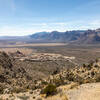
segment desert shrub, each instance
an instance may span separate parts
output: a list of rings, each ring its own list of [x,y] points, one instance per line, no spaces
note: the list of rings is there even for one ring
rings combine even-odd
[[[52,75],[54,75],[60,72],[58,68],[57,70],[54,71],[53,70]]]
[[[79,83],[80,85],[83,84],[84,79],[81,77],[77,75],[76,76],[76,77],[74,81]]]
[[[4,89],[1,85],[0,87],[0,94],[3,94],[4,90]]]
[[[90,63],[87,67],[88,70],[91,70],[91,65]]]
[[[48,83],[46,81],[42,81],[42,83],[43,85],[47,85]]]
[[[91,73],[92,78],[95,74],[95,72],[93,70]]]
[[[100,60],[98,59],[94,60],[96,61],[96,63]]]
[[[95,61],[90,61],[90,66],[93,66],[94,62]]]
[[[83,64],[83,67],[86,68],[88,66],[85,64]]]
[[[12,91],[10,92],[15,93],[27,92],[27,90],[23,88],[19,87],[14,87]]]
[[[96,77],[96,82],[100,82],[100,75],[99,73]]]
[[[71,72],[69,73],[67,73],[66,78],[70,81],[74,81],[75,79],[75,75]]]
[[[52,84],[48,84],[48,86],[44,88],[41,92],[42,94],[46,94],[46,96],[54,95],[57,91],[56,86]]]
[[[96,65],[93,67],[97,68],[100,66]]]

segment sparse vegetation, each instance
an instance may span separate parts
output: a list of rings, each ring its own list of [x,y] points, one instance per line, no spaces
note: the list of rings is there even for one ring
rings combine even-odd
[[[48,84],[48,86],[47,86],[40,92],[47,95],[48,96],[53,95],[57,92],[56,87],[56,86],[52,84]]]
[[[26,88],[18,87],[14,87],[12,91],[10,92],[14,93],[18,93],[27,92],[27,89]]]
[[[4,87],[2,86],[0,86],[0,94],[3,94],[4,90]]]
[[[69,62],[70,61],[66,61],[63,59],[61,57],[59,61],[53,53],[54,57],[54,58],[50,54],[46,53],[47,56],[45,56],[45,53],[37,53],[38,55],[40,54],[42,55],[38,56],[39,60],[38,61],[26,60],[20,60],[19,61],[20,55],[18,59],[12,57],[11,55],[3,53],[3,65],[1,60],[0,70],[1,68],[0,76],[4,76],[5,78],[0,77],[2,78],[0,79],[4,79],[1,84],[5,83],[6,84],[4,85],[9,87],[11,84],[11,89],[9,89],[10,92],[8,93],[21,93],[26,92],[30,90],[32,90],[30,93],[30,95],[34,94],[34,91],[40,89],[40,90],[42,89],[41,93],[43,93],[47,95],[49,97],[54,95],[55,97],[58,93],[57,89],[59,86],[71,84],[72,82],[77,83],[77,85],[70,87],[70,89],[76,87],[81,84],[88,83],[96,82],[100,82],[100,72],[99,59],[91,62],[87,64],[84,63],[83,66],[80,67]],[[45,50],[41,52],[54,52],[60,47],[58,47],[53,51],[52,50],[55,48],[50,48],[51,51],[47,50],[49,51],[46,51],[48,47],[44,48],[46,49],[42,48],[42,50]],[[3,88],[0,88],[0,92],[1,94],[5,91],[4,90]],[[47,60],[48,58],[49,60],[48,56],[50,57],[51,61]],[[60,51],[57,51],[57,55],[59,52]],[[5,59],[8,57],[9,60]],[[48,78],[49,74],[51,77]],[[42,57],[42,62],[40,59]],[[0,56],[2,56],[2,52],[1,54]],[[43,58],[44,59],[46,60],[43,61]],[[36,99],[35,95],[34,98]],[[55,57],[56,60],[54,60]],[[74,60],[71,61],[74,62]],[[46,79],[45,77],[48,77]],[[38,92],[39,94],[38,90],[36,93]],[[63,99],[66,100],[68,99]],[[38,52],[40,52],[39,50]],[[32,54],[31,56],[33,56]],[[42,69],[41,67],[42,65]],[[41,50],[41,47],[40,48]],[[33,96],[32,97],[33,99]]]
[[[19,99],[24,100],[29,100],[29,96],[22,95],[24,96],[18,96]]]

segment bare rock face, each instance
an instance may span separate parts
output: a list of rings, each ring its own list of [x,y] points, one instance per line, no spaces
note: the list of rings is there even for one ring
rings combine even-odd
[[[15,65],[14,58],[9,56],[8,54],[4,52],[0,52],[0,87],[4,87],[1,89],[2,92],[0,92],[1,94],[3,91],[3,90],[7,88],[12,87],[12,91],[16,92],[16,90],[14,90],[14,87],[18,86],[19,88],[23,86],[24,83],[24,86],[30,82],[31,78],[27,73],[25,70],[26,69],[23,69],[20,65],[19,67],[15,67]]]

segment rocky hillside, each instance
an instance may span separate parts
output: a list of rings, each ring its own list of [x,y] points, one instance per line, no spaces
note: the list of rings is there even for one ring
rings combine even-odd
[[[68,68],[68,67],[71,68],[75,66],[74,62],[72,62],[70,61],[76,59],[73,57],[66,57],[59,54],[55,54],[41,53],[36,53],[29,56],[24,55],[22,52],[18,51],[17,51],[13,53],[8,53],[8,54],[4,52],[0,52],[0,93],[5,93],[5,91],[7,88],[9,92],[23,92],[28,90],[26,89],[32,89],[39,88],[42,86],[38,84],[38,81],[42,81],[40,80],[44,79],[50,75],[55,73],[59,73],[59,72],[63,67]]]
[[[8,92],[7,88],[4,93],[0,95],[1,99],[4,98],[10,100],[12,97],[14,100],[18,99],[21,100],[25,99],[26,100],[60,100],[77,100],[75,99],[82,100],[80,99],[85,100],[83,99],[87,100],[99,100],[100,98],[99,94],[98,94],[100,89],[99,88],[100,84],[95,82],[100,82],[100,60],[98,59],[94,60],[96,61],[92,61],[88,64],[83,64],[80,68],[76,66],[75,68],[71,69],[63,69],[58,73],[54,73],[47,78],[42,78],[42,80],[39,80],[35,81],[35,87],[33,90],[32,87],[26,91],[25,92],[25,87],[22,89],[24,89],[23,93],[21,86],[19,89],[22,91],[17,91],[19,90],[15,89],[16,90],[11,92],[15,94],[11,95],[11,93],[6,93]],[[34,83],[29,83],[29,85],[33,84]],[[85,94],[88,93],[89,93],[89,95]],[[96,95],[98,96],[93,96]],[[82,96],[82,98],[80,97]],[[90,84],[91,83],[93,84]],[[81,93],[81,96],[80,95]],[[91,96],[91,99],[90,98]]]
[[[10,92],[15,91],[15,89],[19,88],[23,88],[27,87],[28,83],[31,82],[31,78],[29,74],[27,73],[23,67],[19,66],[16,67],[15,64],[15,59],[12,57],[11,57],[4,52],[0,52],[0,93],[5,92],[5,89],[8,88]],[[24,82],[24,87],[23,85]]]
[[[97,61],[92,61],[88,64],[83,64],[83,67],[82,65],[79,69],[79,67],[75,67],[71,69],[66,69],[68,70],[65,69],[60,72],[60,73],[53,76],[50,76],[50,79],[49,79],[51,83],[56,84],[57,85],[58,83],[58,86],[62,84],[66,84],[72,82],[76,82],[80,84],[87,83],[100,82],[100,60],[95,60]]]

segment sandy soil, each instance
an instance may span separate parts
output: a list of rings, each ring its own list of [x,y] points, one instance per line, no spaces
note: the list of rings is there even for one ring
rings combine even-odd
[[[84,84],[79,87],[77,88],[79,89],[73,89],[68,91],[67,94],[69,99],[67,100],[100,100],[100,83],[93,83],[89,84]]]
[[[66,43],[67,44],[63,43],[34,43],[30,44],[22,44],[10,45],[5,45],[5,47],[31,47],[29,46],[34,47],[47,46],[63,46],[68,44]],[[2,46],[2,45],[1,44],[1,46]]]

